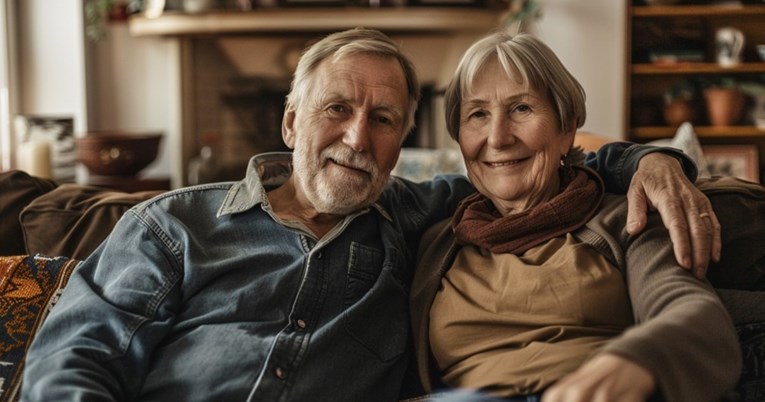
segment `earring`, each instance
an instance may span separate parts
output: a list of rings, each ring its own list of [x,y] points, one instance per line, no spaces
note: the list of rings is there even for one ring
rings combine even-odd
[[[560,161],[560,165],[559,170],[561,179],[564,181],[568,181],[572,179],[575,175],[574,168],[573,170],[573,165],[570,154],[566,154],[561,156]]]

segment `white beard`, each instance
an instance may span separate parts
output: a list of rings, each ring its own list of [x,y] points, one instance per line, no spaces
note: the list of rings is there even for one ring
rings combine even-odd
[[[342,145],[337,144],[323,150],[318,160],[310,155],[305,147],[296,147],[293,156],[293,174],[297,184],[305,193],[307,199],[311,201],[315,210],[320,213],[346,215],[372,204],[379,196],[389,176],[389,172],[381,173],[377,165],[368,155],[357,153]],[[344,174],[332,166],[332,160],[366,171],[368,175],[348,173]]]

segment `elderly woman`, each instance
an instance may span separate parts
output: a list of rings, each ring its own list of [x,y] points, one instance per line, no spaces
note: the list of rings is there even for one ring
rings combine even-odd
[[[604,194],[603,182],[594,172],[579,165],[581,151],[573,145],[575,132],[585,121],[585,93],[580,85],[547,46],[533,36],[496,33],[477,42],[466,52],[446,93],[447,125],[451,135],[459,144],[469,175],[478,192],[464,200],[453,217],[433,227],[421,242],[420,261],[411,294],[412,316],[420,377],[428,393],[443,387],[476,389],[485,395],[543,401],[644,401],[654,397],[670,401],[715,401],[734,385],[740,373],[741,357],[731,319],[710,285],[680,268],[673,257],[671,242],[657,215],[652,217],[646,230],[636,236],[626,234],[626,197]]]

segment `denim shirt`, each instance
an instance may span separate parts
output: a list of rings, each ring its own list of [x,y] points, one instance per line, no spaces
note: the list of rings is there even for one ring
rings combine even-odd
[[[432,224],[452,213],[458,201],[475,190],[463,176],[443,176],[420,184],[392,177],[376,204],[351,214],[319,240],[301,225],[282,221],[271,210],[265,189],[281,184],[290,173],[289,154],[254,156],[243,181],[197,186],[171,191],[134,207],[126,213],[103,244],[79,266],[28,352],[22,395],[25,401],[133,400],[148,401],[396,401],[409,357],[408,294],[419,236]],[[626,158],[640,157],[624,146],[616,146],[587,163],[604,173],[620,170]]]

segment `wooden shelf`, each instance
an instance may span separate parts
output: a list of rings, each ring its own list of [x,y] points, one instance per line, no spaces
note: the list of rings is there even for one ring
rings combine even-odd
[[[706,138],[712,137],[721,138],[760,137],[765,138],[765,129],[758,128],[754,126],[694,126],[694,130],[699,137]],[[633,127],[631,130],[632,137],[641,139],[650,140],[673,137],[677,129],[676,127],[666,126],[653,126],[649,127]]]
[[[149,18],[142,15],[131,16],[128,21],[130,33],[134,36],[163,36],[253,34],[317,32],[328,32],[361,26],[378,29],[388,32],[487,32],[498,26],[501,19],[501,10],[491,9],[431,7],[381,8],[335,7],[333,8],[284,8],[262,9],[244,12],[235,11],[193,14],[174,12],[167,12],[156,18]]]
[[[649,17],[653,18],[662,17],[700,17],[711,16],[715,17],[726,16],[745,16],[749,17],[756,16],[765,16],[765,5],[680,5],[676,6],[633,6],[633,17]]]
[[[632,73],[638,75],[644,74],[645,75],[668,74],[672,75],[693,74],[719,74],[717,73],[730,74],[765,73],[765,62],[750,62],[746,63],[742,63],[734,67],[722,67],[716,63],[683,63],[658,65],[654,64],[634,64],[632,67]]]

